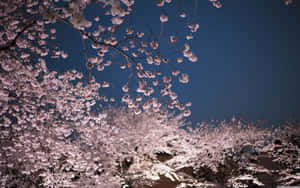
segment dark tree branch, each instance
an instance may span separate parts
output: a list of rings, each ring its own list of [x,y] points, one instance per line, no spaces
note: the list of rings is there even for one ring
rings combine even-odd
[[[127,41],[133,39],[135,39],[139,36],[135,35],[134,36],[126,37],[122,40],[123,41],[118,42],[116,46],[118,46],[123,43]]]
[[[0,51],[5,51],[11,49],[9,48],[17,44],[16,43],[16,42],[25,31],[31,27],[36,23],[36,20],[33,21],[29,24],[24,27],[20,32],[18,32],[15,38],[7,43],[6,45],[0,46]]]

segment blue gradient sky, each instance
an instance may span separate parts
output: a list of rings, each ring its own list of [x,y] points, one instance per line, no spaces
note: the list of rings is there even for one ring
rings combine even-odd
[[[170,22],[166,26],[164,32],[176,34],[182,32],[182,26],[178,21],[178,12],[182,10],[190,10],[191,16],[188,21],[200,24],[200,28],[191,44],[193,51],[199,58],[197,64],[189,63],[182,65],[182,70],[190,74],[191,84],[180,87],[180,94],[193,103],[191,120],[194,122],[213,119],[218,120],[227,119],[235,115],[247,120],[264,120],[275,122],[282,120],[295,119],[300,120],[300,88],[299,84],[300,78],[300,25],[300,9],[296,2],[288,7],[280,0],[244,0],[236,1],[230,0],[223,2],[223,7],[219,9],[214,8],[205,0],[198,2],[196,10],[192,9],[195,5],[193,0],[185,0],[168,7],[163,10],[168,14]],[[64,63],[49,65],[54,69],[62,71],[69,68],[75,68],[85,72],[85,66],[81,43],[78,33],[60,23],[58,27],[58,38],[61,42],[60,46],[69,52],[70,58]],[[137,10],[132,22],[142,29],[146,28],[145,22],[159,33],[160,29],[159,16],[162,10],[154,5],[155,1],[137,0],[135,6]],[[106,78],[114,83],[110,94],[120,95],[120,87],[119,83],[124,84],[127,80],[122,73],[116,72],[112,68],[103,73],[95,74],[97,79]],[[96,7],[89,7],[86,11],[88,17],[97,14],[100,9]]]

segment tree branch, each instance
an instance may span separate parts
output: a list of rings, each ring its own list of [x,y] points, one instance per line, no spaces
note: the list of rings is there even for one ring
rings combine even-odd
[[[16,43],[16,42],[25,31],[31,27],[36,23],[36,20],[33,21],[29,24],[24,27],[20,32],[18,32],[15,38],[7,43],[6,45],[0,46],[0,51],[4,51],[9,50],[9,48],[17,44]]]

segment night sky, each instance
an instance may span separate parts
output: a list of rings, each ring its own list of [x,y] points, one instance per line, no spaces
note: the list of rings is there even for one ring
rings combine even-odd
[[[155,1],[145,0],[137,0],[134,7],[136,11],[131,21],[140,30],[146,30],[149,25],[157,35],[161,31],[159,17],[162,12],[168,13],[169,21],[164,27],[164,33],[171,33],[180,35],[187,34],[183,28],[184,22],[199,23],[200,27],[191,42],[192,50],[198,57],[198,63],[185,62],[180,69],[190,74],[190,83],[176,88],[181,96],[186,102],[190,101],[193,103],[191,121],[195,122],[206,120],[216,120],[229,119],[234,115],[250,121],[259,120],[266,120],[270,122],[276,122],[292,119],[300,120],[300,88],[299,84],[300,78],[300,25],[300,8],[296,1],[287,7],[281,0],[244,0],[236,1],[230,0],[222,2],[223,7],[219,9],[214,8],[207,0],[199,1],[195,6],[195,1],[189,0],[173,2],[163,9],[155,6]],[[66,62],[54,63],[49,64],[50,68],[62,72],[71,68],[86,72],[82,44],[78,33],[71,28],[59,22],[57,26],[60,47],[70,53]],[[113,82],[111,90],[107,91],[110,95],[120,97],[121,92],[120,86],[126,83],[127,75],[112,67],[102,73],[93,72],[98,80],[108,80]],[[99,14],[100,8],[93,6],[86,9],[87,19]],[[178,17],[179,12],[189,10],[189,19],[183,20]],[[113,61],[124,61],[116,54],[111,57]],[[168,47],[162,46],[161,51],[172,54]],[[89,52],[91,56],[94,52]]]

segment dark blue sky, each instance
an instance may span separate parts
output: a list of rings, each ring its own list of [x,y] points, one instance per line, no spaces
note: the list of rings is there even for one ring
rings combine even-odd
[[[289,6],[285,6],[282,0],[256,0],[224,1],[221,9],[213,8],[207,0],[198,1],[196,10],[192,9],[195,7],[194,1],[180,1],[163,9],[154,6],[154,1],[136,1],[136,11],[132,21],[136,26],[142,30],[147,28],[146,23],[159,34],[160,30],[159,15],[163,12],[167,13],[170,20],[165,27],[165,32],[177,34],[184,33],[177,14],[183,10],[189,10],[190,14],[188,21],[192,23],[200,23],[200,28],[191,44],[193,51],[198,57],[198,63],[187,62],[182,66],[182,70],[190,74],[191,82],[187,85],[181,85],[179,94],[192,103],[192,121],[228,119],[235,115],[247,120],[267,120],[273,122],[277,122],[281,120],[296,119],[300,120],[300,89],[299,85],[300,77],[300,35],[300,9],[296,2]],[[53,68],[63,70],[70,68],[85,70],[85,66],[81,43],[78,33],[62,24],[58,24],[58,38],[63,49],[67,50],[71,56],[66,63],[52,64]],[[112,94],[119,95],[120,91],[119,83],[124,84],[127,80],[124,76],[110,67],[106,72],[95,75],[97,79],[106,79],[114,82]],[[90,7],[86,10],[87,16],[93,16],[99,13],[100,8]],[[169,49],[163,47],[161,51]]]

